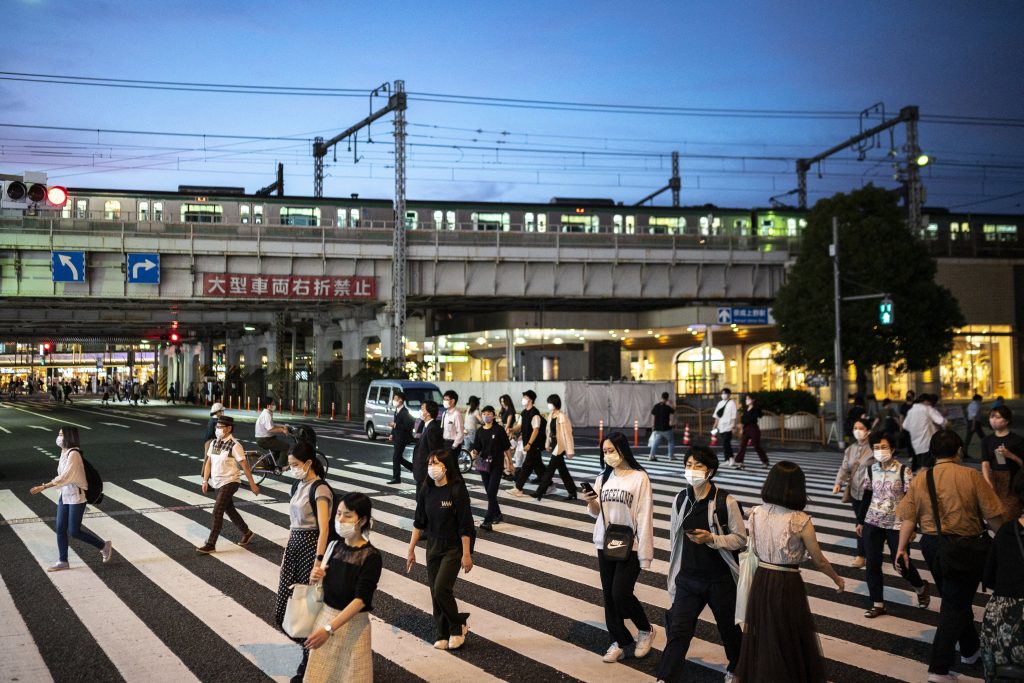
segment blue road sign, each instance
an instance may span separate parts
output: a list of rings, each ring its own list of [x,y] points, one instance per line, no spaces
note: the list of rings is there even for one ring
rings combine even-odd
[[[160,284],[160,255],[156,253],[127,253],[126,258],[126,274],[128,283],[149,284]]]
[[[718,307],[717,323],[722,324],[751,325],[768,325],[774,322],[771,318],[768,307]]]
[[[52,277],[52,282],[85,282],[85,252],[79,251],[51,251]]]

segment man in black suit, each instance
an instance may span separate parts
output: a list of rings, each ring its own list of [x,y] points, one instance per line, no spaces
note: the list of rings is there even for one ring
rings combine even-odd
[[[392,400],[395,409],[394,420],[390,423],[391,431],[389,438],[393,444],[393,477],[387,484],[400,484],[400,475],[402,466],[411,471],[413,467],[412,463],[404,457],[405,448],[413,441],[412,431],[415,423],[405,404],[404,395],[401,391],[394,390]]]
[[[422,406],[423,427],[419,440],[414,450],[413,463],[413,476],[417,485],[421,484],[427,477],[427,465],[430,453],[436,450],[444,449],[444,443],[440,424],[436,419],[439,409],[438,403],[431,401],[425,401]]]

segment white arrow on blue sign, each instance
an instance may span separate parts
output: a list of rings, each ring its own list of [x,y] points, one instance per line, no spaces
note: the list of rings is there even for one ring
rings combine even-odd
[[[58,251],[51,252],[52,282],[85,282],[85,252],[79,251],[72,252]]]
[[[156,253],[126,253],[126,259],[127,283],[150,284],[160,284],[160,255]]]

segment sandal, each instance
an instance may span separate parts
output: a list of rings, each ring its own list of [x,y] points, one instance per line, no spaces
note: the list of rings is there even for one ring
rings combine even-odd
[[[864,613],[864,617],[870,619],[871,619],[888,614],[884,606],[873,606]]]

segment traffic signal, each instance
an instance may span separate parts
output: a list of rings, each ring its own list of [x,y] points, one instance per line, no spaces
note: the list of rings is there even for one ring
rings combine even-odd
[[[889,326],[893,324],[894,320],[894,309],[892,300],[888,297],[885,297],[879,305],[879,321],[881,325]]]
[[[53,346],[52,342],[45,341],[40,344],[39,348],[40,356],[40,366],[46,366],[49,355],[53,351]]]
[[[176,344],[180,342],[180,334],[176,331],[174,331],[169,334],[169,341]]]
[[[68,200],[68,193],[65,187],[59,186],[48,186],[46,173],[25,172],[20,179],[4,180],[0,186],[0,208],[11,209],[27,209],[31,207],[57,209],[62,208]]]

